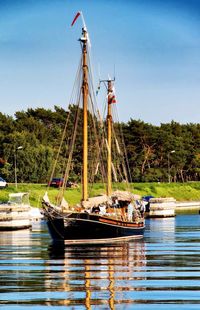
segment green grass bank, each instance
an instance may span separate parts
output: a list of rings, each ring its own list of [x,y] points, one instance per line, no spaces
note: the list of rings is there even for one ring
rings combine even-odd
[[[156,197],[174,197],[178,201],[195,201],[200,200],[200,182],[189,182],[187,183],[135,183],[131,184],[131,191],[136,194],[142,195],[152,195]],[[30,202],[32,206],[39,207],[41,206],[41,200],[47,189],[47,186],[43,184],[18,184],[17,190],[14,184],[10,184],[6,189],[0,189],[0,202],[7,202],[9,193],[22,192],[29,192],[30,196]],[[65,199],[70,203],[68,204],[74,205],[80,201],[81,197],[81,190],[80,185],[78,188],[65,190]],[[91,192],[90,196],[93,196],[105,193],[105,185],[99,184],[94,184],[93,189],[89,191]],[[55,202],[56,198],[59,194],[59,190],[54,188],[49,188],[48,194],[50,199]],[[118,189],[125,189],[125,184],[122,183],[117,185]]]

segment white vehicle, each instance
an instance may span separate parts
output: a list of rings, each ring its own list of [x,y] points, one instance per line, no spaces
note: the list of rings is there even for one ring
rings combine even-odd
[[[0,178],[0,188],[5,188],[7,186],[7,182],[1,177]]]

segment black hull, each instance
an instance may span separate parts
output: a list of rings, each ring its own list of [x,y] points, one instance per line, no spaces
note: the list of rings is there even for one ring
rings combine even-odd
[[[101,216],[84,214],[72,214],[68,217],[60,218],[50,218],[47,220],[48,228],[53,240],[80,240],[84,241],[106,239],[116,239],[128,237],[137,238],[142,238],[144,231],[144,224],[142,223],[138,224],[129,222],[119,221]]]

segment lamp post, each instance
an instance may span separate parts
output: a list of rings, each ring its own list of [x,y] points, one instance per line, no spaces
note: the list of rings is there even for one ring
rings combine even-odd
[[[15,149],[14,158],[14,164],[15,178],[15,186],[17,189],[17,151],[23,149],[23,148],[24,147],[20,146]]]
[[[171,179],[170,168],[170,154],[175,153],[175,150],[171,150],[173,151],[168,152],[168,183],[171,183]]]

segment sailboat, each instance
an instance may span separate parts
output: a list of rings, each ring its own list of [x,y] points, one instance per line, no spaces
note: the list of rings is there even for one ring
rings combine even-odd
[[[145,226],[144,220],[136,206],[135,200],[136,196],[127,191],[112,191],[112,105],[115,99],[113,93],[113,85],[111,79],[106,80],[107,90],[107,137],[103,140],[107,150],[107,162],[106,167],[107,173],[107,179],[106,194],[101,196],[89,198],[88,189],[88,144],[89,129],[88,120],[91,113],[91,108],[89,112],[88,102],[91,96],[89,88],[92,85],[88,79],[89,73],[88,69],[90,64],[89,57],[89,37],[82,13],[78,12],[72,23],[72,26],[80,15],[83,21],[82,35],[80,39],[81,49],[82,53],[80,65],[81,81],[79,84],[80,89],[78,97],[82,102],[82,114],[83,118],[82,123],[82,136],[83,140],[82,147],[82,175],[81,179],[82,193],[82,198],[80,204],[74,207],[69,207],[63,197],[64,196],[65,184],[62,185],[61,195],[58,206],[53,205],[46,194],[45,195],[42,202],[44,215],[46,219],[50,234],[55,241],[60,240],[64,241],[69,244],[94,243],[96,244],[101,243],[112,242],[132,238],[142,238]],[[64,180],[66,185],[69,174],[69,163],[68,161]],[[71,158],[73,152],[69,151],[69,157]],[[70,146],[74,146],[74,137]],[[101,150],[101,145],[99,144],[97,149]],[[77,126],[77,122],[74,126],[74,131]]]

